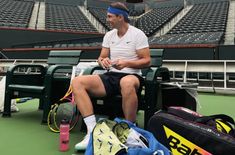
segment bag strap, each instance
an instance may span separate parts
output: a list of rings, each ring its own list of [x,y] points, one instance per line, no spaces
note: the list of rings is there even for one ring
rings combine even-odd
[[[214,125],[216,129],[222,132],[227,133],[232,136],[235,137],[235,123],[232,117],[229,116],[224,114],[216,114],[218,115],[205,116],[201,117],[196,120],[196,122],[205,124],[209,124],[209,123],[213,122]]]
[[[227,115],[223,114],[219,114],[207,116],[203,116],[196,112],[186,108],[182,107],[178,107],[170,106],[172,107],[168,107],[167,112],[168,113],[176,116],[186,120],[192,121],[210,126],[211,126],[224,133],[227,133],[232,136],[235,137],[235,122],[233,118]]]
[[[184,107],[172,106],[171,106],[167,108],[167,113],[174,115],[187,120],[193,121],[202,116],[203,115],[201,115],[198,113],[194,111]]]
[[[197,118],[195,121],[199,123],[204,123],[204,124],[211,120],[221,119],[227,122],[228,122],[233,125],[233,129],[235,127],[235,123],[232,117],[229,116],[224,114],[215,114],[217,115],[204,116]]]

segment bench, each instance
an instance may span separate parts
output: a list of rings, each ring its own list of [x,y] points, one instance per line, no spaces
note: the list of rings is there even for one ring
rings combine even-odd
[[[144,112],[144,125],[145,129],[147,127],[147,123],[149,119],[158,109],[157,102],[158,104],[158,95],[157,95],[160,88],[160,83],[163,82],[169,82],[170,80],[169,70],[165,67],[162,67],[163,51],[163,49],[151,49],[150,52],[151,59],[151,63],[150,67],[142,69],[142,75],[145,79],[143,89],[141,95],[138,95],[138,110],[143,110]],[[98,114],[104,115],[108,115],[111,120],[115,117],[119,116],[123,117],[123,114],[121,106],[121,100],[122,102],[121,96],[110,96],[112,97],[96,98],[91,98],[94,108],[95,113]],[[100,66],[96,66],[96,67],[85,69],[87,70],[83,73],[86,74],[94,74],[99,73],[103,70]]]
[[[35,64],[19,64],[11,67],[7,70],[6,77],[6,84],[5,97],[4,110],[2,116],[5,117],[11,117],[11,99],[17,98],[28,97],[39,98],[39,109],[43,110],[42,123],[47,123],[47,116],[50,110],[51,105],[57,101],[62,97],[63,97],[69,87],[71,74],[72,70],[72,66],[76,66],[79,62],[82,51],[78,50],[65,50],[57,51],[51,50],[49,54],[47,61],[47,65]]]

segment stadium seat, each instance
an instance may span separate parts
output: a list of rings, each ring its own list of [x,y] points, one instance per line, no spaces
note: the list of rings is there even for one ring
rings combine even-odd
[[[158,108],[157,106],[158,100],[158,96],[159,86],[161,82],[165,82],[170,80],[169,70],[165,67],[161,67],[162,65],[163,53],[163,49],[152,49],[150,50],[151,56],[151,66],[148,68],[142,69],[142,76],[143,76],[145,80],[142,93],[138,95],[139,102],[138,105],[138,109],[140,110],[144,110],[144,126],[146,127],[147,123],[149,119],[154,113]],[[123,116],[121,105],[121,100],[122,102],[121,96],[110,96],[112,97],[96,98],[92,97],[93,106],[94,104],[94,109],[96,114],[107,115],[112,119],[115,117],[119,116]],[[84,74],[97,74],[102,73],[102,69],[104,73],[104,71],[101,67],[97,66],[97,67],[87,69]]]
[[[64,51],[50,51],[46,66],[38,64],[19,64],[12,67],[7,71],[6,78],[6,84],[5,99],[3,117],[11,117],[11,99],[17,98],[28,97],[39,98],[40,102],[38,108],[43,110],[42,124],[47,122],[47,116],[50,109],[51,105],[57,101],[62,97],[63,97],[69,87],[71,71],[72,71],[72,66],[78,65],[82,51],[78,50],[66,50]],[[26,68],[27,72],[23,72],[20,70],[25,70]]]

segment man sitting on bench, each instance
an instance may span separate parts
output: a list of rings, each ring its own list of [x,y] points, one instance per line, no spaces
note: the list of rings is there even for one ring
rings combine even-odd
[[[148,39],[144,33],[140,30],[129,24],[128,14],[128,10],[126,6],[122,3],[118,2],[113,2],[109,7],[107,11],[107,20],[110,24],[113,30],[107,32],[103,39],[102,48],[98,61],[99,65],[108,70],[108,72],[101,75],[89,75],[79,76],[73,79],[72,84],[72,89],[75,97],[75,101],[80,112],[84,119],[87,129],[87,134],[83,140],[79,143],[75,145],[75,150],[85,150],[88,144],[91,132],[96,124],[96,119],[94,114],[93,107],[91,100],[89,96],[102,97],[111,95],[115,95],[122,94],[122,107],[124,114],[125,119],[135,123],[136,119],[136,114],[138,106],[138,100],[137,93],[141,87],[143,83],[143,79],[141,76],[141,68],[148,67],[150,64],[150,55],[149,48]]]

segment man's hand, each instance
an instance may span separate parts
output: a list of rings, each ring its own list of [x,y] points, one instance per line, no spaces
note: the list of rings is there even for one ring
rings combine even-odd
[[[126,67],[127,67],[127,61],[119,59],[112,62],[112,67],[114,67],[116,69],[120,70]]]
[[[104,58],[100,59],[100,62],[99,62],[102,67],[102,68],[107,69],[109,69],[112,65],[111,60],[107,57],[108,58]]]

